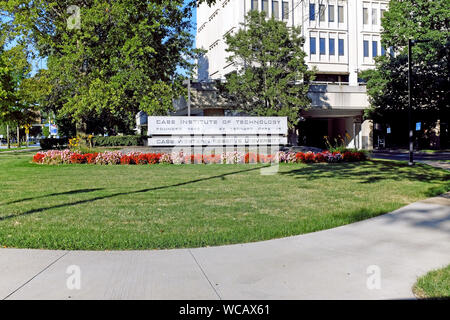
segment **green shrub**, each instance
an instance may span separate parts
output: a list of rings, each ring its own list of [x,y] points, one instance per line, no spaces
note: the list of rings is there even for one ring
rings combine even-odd
[[[348,151],[353,151],[353,149],[349,149],[345,146],[338,146],[336,147],[330,147],[326,149],[331,153],[336,152],[344,153]]]
[[[101,136],[97,136],[93,137],[92,142],[93,142],[93,146],[101,147],[122,146],[143,146],[144,142],[147,137],[148,136],[143,136],[139,135],[133,136],[129,135],[131,136],[109,136],[105,137]]]
[[[50,131],[49,127],[45,126],[42,127],[42,132],[43,136],[48,137],[50,136]]]
[[[68,143],[68,138],[43,138],[45,139],[40,139],[40,144],[41,148],[45,150],[56,149],[61,149],[66,147]]]

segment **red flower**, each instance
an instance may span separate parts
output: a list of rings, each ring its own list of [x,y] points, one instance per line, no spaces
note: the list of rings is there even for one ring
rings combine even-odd
[[[88,164],[94,164],[95,162],[96,156],[97,158],[98,153],[86,153],[88,154],[84,154],[85,159]]]
[[[309,163],[314,162],[315,158],[315,154],[311,152],[309,152],[305,154],[305,157],[304,162]]]
[[[350,162],[355,161],[362,161],[366,160],[366,157],[364,153],[359,151],[354,152],[350,151],[347,151],[343,153],[343,160],[346,161]]]
[[[217,155],[214,154],[210,155],[204,155],[203,158],[203,162],[206,164],[213,164],[220,163],[221,159],[220,155]]]
[[[299,153],[296,153],[295,158],[296,156],[296,161],[299,162],[304,162],[305,160],[305,154],[301,152],[297,152]]]
[[[257,155],[254,153],[247,153],[244,158],[246,164],[247,163],[257,163],[259,160],[259,155]]]
[[[324,155],[322,154],[324,153],[319,153],[315,154],[315,162],[325,162],[326,160]]]
[[[146,154],[140,154],[136,157],[134,157],[134,159],[135,163],[141,165],[148,164],[148,159]]]
[[[70,162],[73,164],[79,164],[86,163],[86,155],[75,153],[73,154],[72,154],[70,158]]]
[[[44,154],[38,153],[37,154],[33,156],[33,162],[38,163],[42,163],[43,159],[45,156]]]
[[[193,159],[193,163],[198,164],[202,164],[203,162],[203,155],[201,154],[197,154],[192,158],[190,159]]]
[[[148,164],[154,164],[159,163],[161,156],[161,154],[159,153],[157,154],[153,153],[149,153],[145,155],[147,159]]]
[[[125,155],[124,154],[121,158],[120,163],[124,165],[134,164],[134,161],[133,161],[131,156]]]
[[[185,156],[184,157],[184,161],[186,164],[190,164],[194,163],[194,155],[187,155]]]
[[[267,163],[271,162],[272,157],[273,156],[269,155],[258,154],[258,162],[263,163]]]

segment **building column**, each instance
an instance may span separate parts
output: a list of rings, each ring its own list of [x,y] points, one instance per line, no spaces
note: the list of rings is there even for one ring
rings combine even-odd
[[[361,149],[361,144],[362,146],[361,139],[361,117],[354,117],[353,120],[353,145],[354,143],[353,147],[358,150]]]
[[[358,85],[358,62],[359,48],[358,24],[358,11],[358,1],[348,1],[348,13],[347,20],[352,20],[352,24],[350,21],[347,21],[348,31],[348,43],[352,45],[347,45],[348,51],[349,85],[354,86]]]
[[[373,121],[371,120],[366,120],[362,123],[361,127],[362,145],[361,144],[362,149],[369,150],[373,150]]]

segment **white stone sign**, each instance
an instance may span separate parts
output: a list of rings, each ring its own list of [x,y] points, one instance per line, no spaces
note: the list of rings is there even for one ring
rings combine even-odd
[[[227,146],[234,145],[282,145],[287,144],[287,137],[275,136],[226,136],[181,136],[174,136],[151,138],[148,140],[150,146],[218,146],[223,145]]]
[[[288,130],[287,121],[287,117],[195,117],[197,116],[189,117],[174,117],[148,117],[148,136],[173,135],[237,135],[241,134],[246,135],[268,134],[275,135],[286,135]]]

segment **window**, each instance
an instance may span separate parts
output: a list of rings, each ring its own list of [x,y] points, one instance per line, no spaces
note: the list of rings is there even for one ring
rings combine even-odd
[[[380,12],[380,23],[381,25],[381,21],[384,17],[385,12],[386,10],[385,9],[381,9]]]
[[[311,56],[312,54],[316,54],[316,38],[314,37],[310,37],[310,52]]]
[[[344,56],[344,41],[343,39],[339,39],[338,42],[338,48],[339,56]]]
[[[289,18],[289,3],[284,1],[282,3],[282,10],[283,20],[288,20]]]
[[[315,4],[310,4],[309,7],[310,21],[314,21],[315,19]]]
[[[320,53],[321,55],[325,55],[326,53],[325,42],[325,38],[321,38],[319,39]]]
[[[328,10],[329,23],[330,22],[334,22],[335,18],[333,17],[335,17],[334,13],[335,15],[334,9],[334,5],[329,5]]]
[[[363,8],[363,24],[368,24],[368,8]]]
[[[335,39],[330,38],[329,41],[329,54],[331,55],[335,55]]]
[[[386,55],[386,50],[384,46],[381,46],[381,55],[384,56]]]
[[[258,0],[252,0],[251,3],[251,10],[258,10]]]
[[[378,45],[377,41],[372,41],[372,56],[375,57],[378,55],[378,48],[377,44]]]
[[[263,10],[266,14],[267,17],[269,14],[269,7],[268,2],[270,1],[266,0],[262,0],[262,12]]]
[[[372,23],[373,25],[377,25],[378,24],[377,9],[372,9]]]
[[[344,7],[342,6],[338,6],[338,22],[340,23],[344,23]]]
[[[279,19],[279,2],[277,1],[272,1],[272,15],[274,19]]]
[[[363,42],[363,47],[364,57],[369,57],[369,41],[365,40]]]
[[[319,5],[319,20],[322,22],[326,21],[325,20],[325,5]]]

